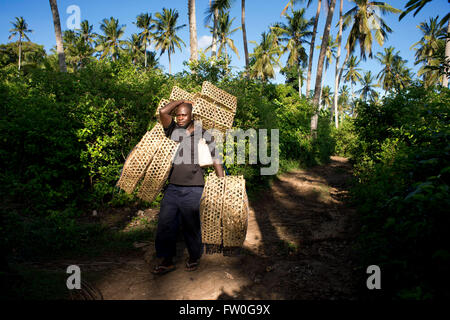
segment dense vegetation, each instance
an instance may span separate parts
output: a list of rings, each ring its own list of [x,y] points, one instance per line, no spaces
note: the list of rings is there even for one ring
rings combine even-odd
[[[191,58],[182,72],[171,75],[171,55],[186,43],[176,34],[181,28],[178,10],[165,8],[153,15],[145,12],[137,16],[135,23],[140,32],[123,39],[126,27],[113,17],[103,19],[100,25],[101,34],[96,34],[87,20],[82,21],[80,29],[60,31],[54,20],[57,45],[48,55],[42,46],[30,40],[31,31],[23,17],[16,17],[9,34],[18,41],[0,45],[0,162],[1,222],[0,227],[1,277],[8,260],[20,261],[57,255],[84,248],[100,240],[110,243],[117,237],[130,237],[130,241],[139,235],[112,234],[101,225],[88,220],[93,211],[122,207],[142,208],[159,205],[160,196],[150,205],[115,188],[126,156],[141,138],[156,122],[155,111],[160,100],[168,97],[174,84],[191,92],[199,92],[203,81],[209,81],[239,98],[234,127],[244,129],[280,129],[280,173],[295,167],[327,163],[332,154],[348,157],[354,166],[354,179],[350,197],[358,209],[361,227],[356,247],[362,274],[369,265],[379,265],[382,270],[382,290],[374,292],[362,291],[366,298],[405,299],[437,299],[450,298],[445,281],[450,259],[449,237],[446,230],[449,224],[449,118],[450,92],[448,88],[449,67],[445,52],[450,43],[448,37],[449,15],[431,18],[418,26],[423,37],[411,46],[415,51],[415,64],[422,65],[416,76],[393,46],[372,53],[373,40],[382,46],[391,30],[384,17],[402,12],[386,3],[363,0],[354,1],[346,13],[339,11],[339,33],[333,37],[325,27],[322,36],[315,85],[311,75],[320,9],[315,17],[306,18],[304,9],[293,10],[300,1],[288,1],[282,21],[268,27],[249,55],[245,39],[245,68],[236,74],[231,71],[231,58],[227,51],[238,53],[231,36],[237,33],[230,12],[231,0],[212,1],[207,14],[212,23],[213,42],[207,50],[211,57],[197,49],[195,25],[191,27]],[[244,174],[249,195],[254,198],[274,177],[260,175],[261,164],[251,165],[228,165],[229,174]],[[376,58],[380,68],[377,74],[359,68],[360,59]],[[334,88],[322,85],[322,76],[333,63],[336,68]],[[400,18],[414,10],[420,11],[430,0],[410,0]],[[278,66],[286,78],[285,84],[270,83]],[[167,54],[169,60],[168,73],[164,73],[156,54]],[[331,15],[338,1],[330,0],[325,14]],[[381,24],[376,31],[370,26],[374,15]],[[286,65],[280,66],[280,58],[287,54]],[[56,1],[50,0],[52,11],[57,10]],[[343,39],[342,28],[349,30],[347,38]],[[337,23],[327,16],[327,26]],[[155,52],[147,50],[151,44],[155,45]],[[243,18],[241,31],[246,38]],[[359,58],[354,52],[360,46]],[[339,55],[344,44],[345,54]]]
[[[133,204],[137,199],[115,189],[124,160],[130,151],[140,139],[156,122],[154,114],[160,100],[169,96],[174,84],[191,91],[200,91],[203,79],[200,73],[169,76],[159,71],[138,71],[132,64],[122,61],[114,62],[92,62],[78,73],[61,73],[56,71],[35,69],[26,74],[19,74],[15,68],[2,69],[0,76],[0,98],[3,102],[2,111],[6,116],[1,122],[1,160],[4,173],[1,178],[1,190],[5,197],[4,208],[8,221],[5,225],[8,237],[7,242],[16,249],[26,249],[31,254],[34,249],[49,253],[49,249],[57,251],[77,246],[79,242],[88,238],[87,231],[75,222],[75,218],[100,207]],[[304,99],[300,99],[294,89],[285,85],[266,84],[236,77],[222,79],[219,86],[238,97],[238,109],[235,119],[235,126],[243,129],[254,128],[280,128],[280,165],[283,170],[291,167],[294,161],[309,165],[327,161],[334,148],[328,138],[329,129],[325,121],[319,132],[320,138],[313,142],[308,141],[309,119],[313,111],[312,105]],[[250,194],[268,183],[270,176],[260,176],[259,165],[229,165],[230,174],[244,174]]]
[[[449,290],[444,280],[450,266],[450,240],[447,228],[450,224],[449,210],[450,206],[449,184],[450,178],[450,117],[450,90],[446,89],[427,90],[420,86],[413,86],[384,99],[382,104],[360,102],[357,109],[358,117],[350,121],[336,137],[338,144],[337,150],[351,158],[355,165],[355,176],[357,180],[352,192],[353,200],[358,207],[362,225],[358,245],[358,252],[363,273],[368,265],[377,264],[383,271],[383,293],[379,295],[385,298],[404,299],[438,299],[449,298]],[[351,146],[345,145],[351,141]]]

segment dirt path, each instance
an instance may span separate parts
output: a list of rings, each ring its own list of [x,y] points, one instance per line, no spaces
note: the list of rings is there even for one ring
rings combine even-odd
[[[226,257],[219,255],[203,255],[198,271],[186,272],[183,267],[184,260],[187,254],[182,241],[178,243],[177,270],[163,276],[156,277],[149,272],[155,262],[153,244],[143,246],[142,251],[108,261],[90,262],[82,267],[83,271],[97,288],[102,292],[104,299],[356,299],[356,287],[354,273],[354,265],[351,248],[354,242],[357,230],[355,210],[344,203],[349,185],[352,168],[345,158],[332,156],[330,164],[303,170],[292,171],[280,176],[258,201],[252,202],[247,235],[243,251],[240,256]]]

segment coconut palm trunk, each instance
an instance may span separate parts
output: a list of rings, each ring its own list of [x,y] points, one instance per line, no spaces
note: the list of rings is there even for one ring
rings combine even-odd
[[[320,106],[323,107],[322,103],[321,105],[322,100],[322,96],[323,86],[320,87],[319,103]],[[323,74],[323,78],[325,81],[327,70],[326,66]],[[325,63],[326,65],[326,60]],[[320,107],[319,109],[321,109]]]
[[[20,34],[19,39],[19,66],[18,68],[20,71],[21,67],[21,60],[22,44],[22,38]]]
[[[63,72],[67,72],[67,70],[63,45],[61,30],[60,20],[59,13],[56,0],[49,0],[50,5],[53,17],[54,26],[56,39],[57,51],[59,63],[60,71]]]
[[[321,48],[319,56],[315,85],[313,102],[314,106],[319,106],[319,101],[320,89],[322,85],[322,76],[325,59],[326,52],[329,41],[329,35],[333,16],[336,0],[331,0],[330,3],[326,21],[324,31],[322,38]],[[318,113],[316,111],[311,120],[311,134],[313,138],[316,138],[317,130],[318,117]]]
[[[212,49],[211,57],[215,57],[218,55],[216,54],[217,48],[217,38],[218,38],[217,34],[218,20],[219,12],[217,8],[214,11],[214,16],[213,21],[214,19],[213,32],[212,46],[211,51]]]
[[[302,96],[302,91],[301,93],[302,87],[302,74],[300,72],[300,67],[298,67],[298,78],[299,94],[300,99]]]
[[[196,5],[195,0],[188,0],[189,12],[189,19],[190,41],[190,60],[193,61],[197,61],[198,59],[198,47],[197,38],[196,17]]]
[[[169,74],[171,74],[171,59],[170,50],[168,50],[168,55],[169,69]]]
[[[247,44],[247,37],[245,23],[245,0],[242,0],[241,3],[241,21],[242,25],[243,41],[245,57],[246,73],[248,78],[249,59],[248,49]]]
[[[313,59],[315,41],[320,13],[321,5],[321,0],[318,0],[318,4],[315,18],[312,37],[311,41],[309,58],[308,67],[307,77],[306,90],[306,96],[309,97],[309,94],[311,82],[311,75]]]
[[[450,61],[450,39],[448,38],[446,38],[445,54],[445,58],[447,62]],[[448,86],[448,78],[446,74],[444,74],[443,77],[443,87],[447,88]],[[450,19],[449,19],[447,27],[447,35],[450,34]]]
[[[338,48],[337,50],[335,69],[335,76],[334,89],[333,104],[335,116],[335,127],[337,128],[339,127],[338,108],[338,98],[339,80],[340,82],[339,73],[339,63],[341,52],[341,47],[343,23],[343,0],[340,0],[339,24],[339,28],[337,44]]]

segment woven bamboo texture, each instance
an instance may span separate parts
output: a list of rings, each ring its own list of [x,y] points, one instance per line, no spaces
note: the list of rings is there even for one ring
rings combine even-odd
[[[198,97],[194,100],[193,113],[195,117],[202,119],[203,128],[206,130],[214,128],[224,132],[232,127],[232,125],[234,118],[234,113],[206,100],[201,97]]]
[[[202,243],[207,244],[211,244],[222,245],[222,229],[221,225],[224,187],[225,187],[225,179],[217,177],[216,173],[211,173],[208,177],[205,183],[204,189],[200,203],[201,232],[202,234]]]
[[[179,143],[165,137],[160,141],[160,147],[153,158],[145,173],[145,175],[137,195],[141,199],[150,202],[152,202],[160,192],[164,185],[171,169],[173,158],[178,147]]]
[[[181,100],[187,100],[192,101],[195,99],[196,95],[195,93],[190,93],[176,86],[173,86],[171,94],[169,99],[172,101]]]
[[[162,125],[157,123],[151,130],[146,133],[127,158],[124,165],[120,178],[116,185],[128,193],[132,193],[139,181],[143,176],[147,168],[158,149],[159,149],[161,140],[165,137]]]
[[[223,198],[222,219],[223,241],[223,247],[239,247],[243,245],[247,231],[248,217],[248,201],[245,189],[245,181],[242,176],[226,176],[225,190]]]
[[[201,94],[216,102],[232,111],[233,112],[235,112],[237,107],[237,98],[223,90],[218,88],[207,81],[203,81],[202,87]]]
[[[166,99],[161,99],[160,103],[159,104],[155,113],[155,117],[157,118],[158,122],[160,122],[160,115],[159,113],[160,109],[167,105],[170,101]]]
[[[213,171],[207,178],[201,200],[200,207],[200,214],[202,226],[202,241],[204,244],[221,246],[226,247],[238,247],[242,246],[246,235],[248,223],[248,201],[245,189],[245,181],[243,176],[226,176],[222,178],[217,177]]]

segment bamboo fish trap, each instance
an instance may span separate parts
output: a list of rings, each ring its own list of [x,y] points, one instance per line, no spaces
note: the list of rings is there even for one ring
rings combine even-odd
[[[164,131],[161,124],[157,123],[151,130],[146,133],[140,141],[130,153],[126,160],[120,177],[116,185],[128,193],[132,193],[139,181],[144,175],[148,166],[161,144],[161,140],[165,138]]]
[[[205,185],[200,204],[200,210],[202,241],[206,247],[206,253],[211,253],[224,252],[229,249],[241,247],[245,239],[247,230],[249,209],[247,196],[245,188],[245,181],[243,176],[233,176],[217,177],[213,171],[208,177]]]
[[[172,166],[172,162],[179,144],[169,138],[163,137],[160,142],[160,147],[154,156],[152,161],[146,170],[145,175],[137,195],[141,199],[150,202],[152,202],[161,191],[167,179]]]

